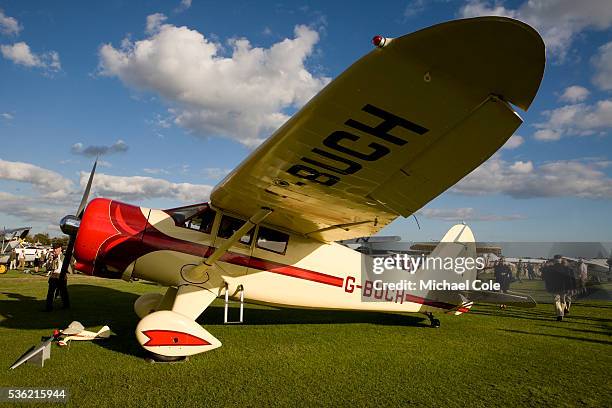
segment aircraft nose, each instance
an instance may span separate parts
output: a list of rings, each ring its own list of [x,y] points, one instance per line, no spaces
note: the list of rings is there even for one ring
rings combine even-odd
[[[75,245],[74,256],[76,260],[75,269],[87,274],[105,277],[119,278],[127,267],[138,255],[138,251],[141,246],[142,236],[147,225],[147,221],[139,207],[103,198],[96,198],[89,203],[78,228],[78,233]],[[66,220],[67,229],[72,220]]]
[[[64,234],[72,236],[77,234],[81,222],[78,217],[71,215],[67,215],[61,219],[60,224],[60,229]]]

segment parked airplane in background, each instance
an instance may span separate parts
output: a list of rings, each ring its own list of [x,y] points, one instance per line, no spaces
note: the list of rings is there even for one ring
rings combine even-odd
[[[9,229],[5,229],[0,232],[0,273],[6,272],[9,263],[10,255],[13,250],[18,247],[21,242],[28,234],[32,227],[19,227],[21,228]]]
[[[400,216],[408,217],[481,164],[499,149],[523,122],[512,106],[527,110],[535,96],[542,78],[545,60],[544,44],[537,32],[523,22],[501,17],[485,17],[447,22],[395,39],[376,36],[373,41],[376,48],[338,76],[213,189],[210,202],[166,210],[144,208],[97,197],[87,205],[95,164],[76,215],[63,218],[60,227],[70,238],[62,271],[65,275],[72,253],[77,271],[108,278],[143,279],[169,286],[165,294],[145,294],[136,301],[135,310],[141,318],[135,333],[140,344],[158,357],[180,357],[218,348],[222,343],[196,322],[196,318],[219,296],[283,306],[332,309],[427,313],[434,327],[440,324],[432,315],[436,310],[458,314],[468,311],[472,302],[459,292],[446,294],[375,291],[363,267],[371,258],[334,241],[373,235]],[[442,239],[446,246],[433,250],[454,257],[475,255],[475,239],[468,225],[455,225]],[[436,270],[423,278],[442,278],[457,282],[476,275],[469,269],[463,276]]]

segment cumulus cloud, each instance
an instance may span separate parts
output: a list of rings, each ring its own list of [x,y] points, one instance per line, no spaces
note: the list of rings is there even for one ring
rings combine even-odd
[[[612,100],[608,99],[599,101],[594,104],[587,104],[583,103],[566,105],[552,110],[542,112],[547,117],[547,121],[535,124],[537,130],[534,134],[535,139],[542,141],[555,141],[567,136],[586,136],[596,134],[612,127]]]
[[[205,185],[185,183],[174,183],[163,179],[139,176],[114,176],[101,173],[95,175],[92,189],[98,195],[106,197],[129,201],[138,201],[146,199],[161,198],[168,198],[190,203],[207,201],[212,189],[211,185]],[[80,176],[80,182],[82,188],[87,184],[89,173],[82,172]]]
[[[566,88],[563,93],[560,97],[560,100],[563,101],[572,103],[581,102],[585,100],[588,96],[590,92],[586,88],[581,86],[574,85]]]
[[[155,13],[147,16],[146,21],[146,27],[145,32],[148,34],[153,34],[159,31],[162,24],[168,18],[164,14],[160,13]]]
[[[71,149],[71,153],[78,155],[81,155],[89,157],[94,157],[113,154],[116,153],[122,153],[127,151],[129,147],[123,140],[119,139],[113,144],[109,146],[103,145],[96,145],[84,146],[83,143],[76,143],[72,145]]]
[[[288,119],[287,109],[299,108],[329,82],[329,78],[314,75],[305,68],[305,60],[312,54],[319,37],[318,32],[306,26],[300,25],[295,27],[294,38],[287,38],[267,48],[253,47],[247,38],[232,39],[227,42],[231,49],[229,53],[219,44],[210,40],[196,30],[162,23],[153,34],[139,41],[124,40],[119,49],[110,44],[103,44],[99,49],[100,74],[119,78],[126,86],[157,93],[171,105],[170,112],[173,116],[174,123],[202,136],[221,136],[236,140],[247,146],[256,146]]]
[[[0,33],[7,35],[18,35],[23,28],[15,18],[5,15],[3,10],[0,8]]]
[[[72,181],[53,171],[28,163],[12,161],[8,161],[0,159],[0,180],[8,180],[31,184],[32,185],[47,198],[65,198],[73,191],[73,185]]]
[[[26,196],[19,196],[0,191],[0,213],[21,219],[24,222],[31,222],[58,225],[59,221],[64,215],[68,214],[67,208],[55,207],[40,207],[40,201]]]
[[[592,199],[612,199],[612,179],[602,170],[610,165],[610,161],[600,160],[576,160],[547,162],[537,166],[530,161],[508,162],[495,155],[459,182],[451,191],[458,194],[473,195],[503,194],[516,198],[565,197],[576,197]]]
[[[518,135],[512,135],[502,147],[502,149],[506,149],[508,150],[515,149],[522,145],[524,143],[524,139],[522,136]]]
[[[597,72],[593,78],[593,83],[601,89],[609,91],[612,90],[612,42],[608,42],[608,43],[600,47],[597,54],[593,57],[592,62]]]
[[[10,120],[14,119],[14,115],[8,112],[2,112],[4,113],[0,113],[0,117],[1,117],[6,120]]]
[[[473,208],[466,208],[442,209],[427,208],[420,210],[419,214],[427,218],[432,219],[455,222],[466,221],[508,221],[524,219],[527,218],[523,215],[517,214],[506,215],[482,214],[477,211]]]
[[[52,51],[41,54],[36,54],[32,52],[28,44],[24,42],[18,42],[12,45],[0,45],[0,51],[5,59],[6,58],[16,64],[31,68],[39,68],[54,72],[61,70],[61,65],[59,55],[56,51]]]
[[[609,0],[592,0],[586,1],[564,0],[555,1],[545,0],[533,0],[525,1],[516,9],[505,7],[504,3],[498,1],[492,2],[481,0],[469,0],[460,10],[461,17],[470,17],[490,15],[506,16],[524,21],[535,27],[543,36],[548,52],[562,60],[565,56],[577,34],[586,29],[603,30],[609,29],[612,25],[612,8]]]

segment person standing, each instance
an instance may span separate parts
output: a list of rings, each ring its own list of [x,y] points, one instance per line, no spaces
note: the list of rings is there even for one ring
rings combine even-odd
[[[36,274],[39,272],[39,268],[41,264],[41,251],[38,249],[35,250],[34,261],[34,270]]]
[[[25,250],[24,248],[20,248],[18,253],[18,257],[19,269],[21,270],[25,269]]]
[[[532,263],[530,262],[527,263],[527,268],[528,278],[529,280],[533,280],[535,278],[534,267]]]
[[[521,276],[523,273],[523,266],[522,259],[519,259],[518,263],[516,266],[516,280],[517,280],[522,283]]]
[[[9,263],[9,269],[12,270],[16,269],[17,265],[17,254],[15,249],[12,249],[12,250],[9,257],[10,262]]]
[[[67,278],[65,274],[61,279],[61,270],[63,258],[62,255],[62,248],[60,244],[53,250],[52,270],[48,282],[48,291],[46,301],[46,306],[44,311],[53,311],[53,301],[57,292],[60,295],[64,310],[70,307],[69,298],[67,288]]]
[[[569,314],[572,300],[571,296],[575,288],[575,283],[574,274],[572,270],[561,256],[555,256],[554,262],[547,262],[541,269],[543,279],[545,283],[546,290],[553,295],[554,303],[557,317],[557,321],[562,321],[564,317]]]

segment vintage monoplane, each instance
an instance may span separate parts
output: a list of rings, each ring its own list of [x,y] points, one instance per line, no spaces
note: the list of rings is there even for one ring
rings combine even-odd
[[[145,294],[136,301],[135,310],[141,318],[135,334],[142,347],[160,357],[180,357],[218,348],[222,343],[196,322],[196,318],[219,296],[274,305],[309,308],[426,313],[434,326],[440,325],[431,312],[440,311],[462,314],[473,304],[463,293],[441,299],[434,293],[417,295],[405,292],[379,294],[389,301],[369,302],[362,299],[369,282],[362,273],[369,256],[334,242],[375,234],[399,216],[408,217],[480,165],[505,143],[523,121],[513,107],[528,109],[542,80],[545,61],[544,42],[535,30],[520,21],[501,17],[484,17],[447,22],[398,38],[373,37],[375,48],[331,82],[214,188],[208,203],[164,210],[139,207],[100,197],[87,204],[95,166],[76,215],[63,217],[60,228],[70,237],[62,273],[66,271],[72,254],[77,271],[108,278],[144,279],[168,286],[165,294]],[[468,225],[455,225],[442,240],[456,256],[474,252],[474,237]],[[441,277],[456,280],[467,278],[453,272]]]
[[[3,273],[7,271],[11,253],[15,248],[19,247],[23,240],[28,234],[32,227],[19,227],[21,228],[3,229],[0,233],[0,273]]]

